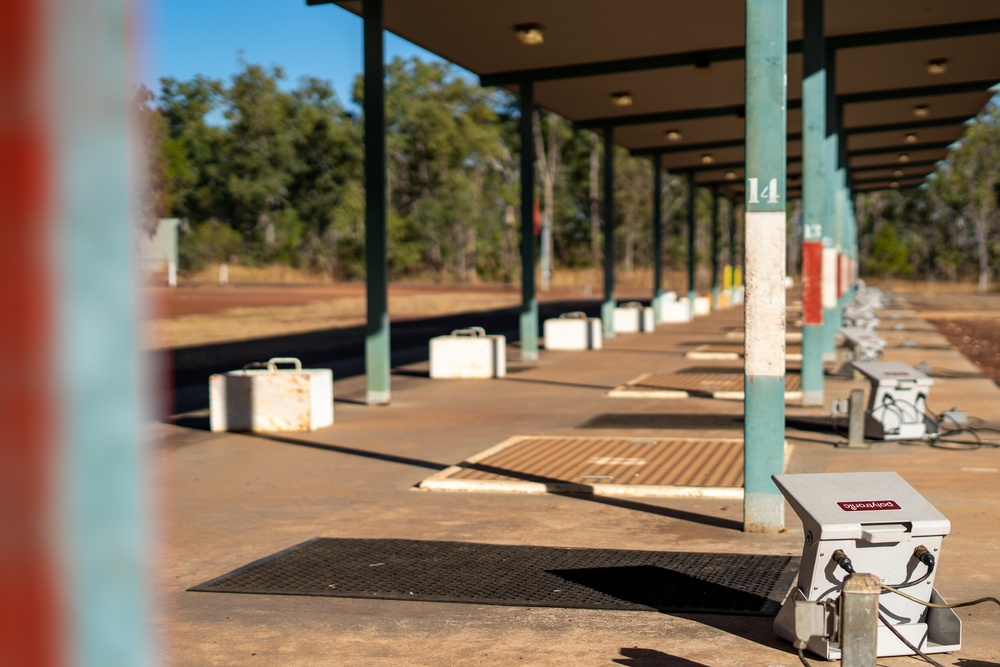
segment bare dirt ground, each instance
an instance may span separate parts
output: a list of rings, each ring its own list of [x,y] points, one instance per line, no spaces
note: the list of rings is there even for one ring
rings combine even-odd
[[[150,287],[144,291],[145,307],[149,316],[144,328],[145,348],[163,349],[364,325],[366,312],[365,287],[359,283],[305,285],[297,284],[219,286],[210,284],[184,283],[174,289]],[[517,307],[521,302],[520,287],[507,285],[392,285],[389,291],[389,310],[392,321],[399,321],[467,312]],[[539,296],[541,301],[598,298],[592,287],[557,287]],[[648,298],[648,289],[624,288],[617,291],[619,299]]]
[[[925,294],[909,294],[906,299],[920,312],[921,316],[933,323],[943,335],[969,359],[981,368],[983,372],[1000,385],[1000,294]]]

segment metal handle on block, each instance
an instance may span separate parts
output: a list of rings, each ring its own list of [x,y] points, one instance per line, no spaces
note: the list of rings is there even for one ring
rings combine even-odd
[[[586,313],[579,311],[574,311],[566,313],[560,315],[560,319],[586,319],[587,317]]]
[[[302,370],[302,363],[298,358],[290,357],[276,357],[268,360],[267,365],[268,369],[272,371],[277,371],[278,364],[293,364],[296,370]]]
[[[622,308],[638,309],[642,309],[645,307],[639,302],[628,302],[619,306]]]
[[[481,327],[469,327],[469,328],[454,330],[450,335],[454,337],[485,337],[486,335],[485,329]]]

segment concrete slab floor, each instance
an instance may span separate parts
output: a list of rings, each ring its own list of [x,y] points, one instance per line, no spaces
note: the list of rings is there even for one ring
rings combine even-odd
[[[189,593],[186,588],[312,537],[379,537],[587,547],[799,555],[802,539],[799,521],[786,509],[787,531],[776,536],[742,533],[740,502],[714,499],[630,499],[550,495],[421,493],[413,488],[421,479],[516,433],[576,436],[741,437],[742,403],[701,398],[621,401],[605,397],[608,390],[645,371],[671,372],[692,364],[682,354],[690,345],[723,339],[725,330],[741,324],[741,309],[731,309],[684,324],[661,326],[655,333],[618,336],[597,352],[551,352],[503,380],[430,381],[423,363],[398,369],[391,407],[363,407],[363,377],[336,381],[336,425],[314,433],[269,435],[207,433],[206,410],[175,417],[175,424],[155,424],[155,466],[161,479],[163,515],[154,589],[158,606],[154,622],[166,665],[622,665],[679,667],[800,664],[790,646],[772,634],[770,618],[506,607],[328,598]],[[952,452],[921,445],[883,444],[863,450],[835,449],[828,434],[788,430],[795,445],[788,472],[896,470],[953,521],[939,563],[937,587],[949,602],[1000,593],[1000,576],[991,564],[1000,562],[1000,448]],[[1000,664],[1000,607],[984,606],[958,610],[965,624],[963,651],[936,658],[944,664],[971,667]],[[978,379],[936,380],[929,405],[936,411],[956,405],[987,420],[1000,421],[1000,387]],[[975,368],[953,350],[932,350],[916,358],[914,350],[888,349],[885,358],[975,372]],[[832,377],[827,382],[827,400],[866,384]],[[786,407],[788,415],[825,416],[829,408]],[[879,665],[924,664],[912,658],[885,658]]]

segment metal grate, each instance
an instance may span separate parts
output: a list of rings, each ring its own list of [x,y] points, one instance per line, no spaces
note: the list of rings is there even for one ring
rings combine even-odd
[[[710,397],[720,399],[744,400],[744,377],[740,368],[734,374],[733,369],[720,369],[712,371],[707,371],[700,369],[687,369],[674,373],[653,373],[642,375],[608,393],[611,397],[641,397],[658,398],[663,397],[678,398],[693,395]],[[796,374],[785,374],[785,398],[789,400],[801,398],[801,377]]]
[[[419,484],[420,488],[432,490],[513,491],[543,493],[583,493],[612,495],[741,497],[743,478],[743,441],[739,439],[643,438],[597,438],[516,436],[457,465],[435,474]]]
[[[350,539],[316,538],[194,587],[190,591],[299,595],[525,606],[774,616],[795,578],[798,560],[788,556],[585,549],[392,539]]]

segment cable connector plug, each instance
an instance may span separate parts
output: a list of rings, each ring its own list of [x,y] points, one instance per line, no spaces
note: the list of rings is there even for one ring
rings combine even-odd
[[[913,557],[918,560],[929,568],[929,570],[933,570],[936,561],[934,555],[924,545],[920,545],[913,551]]]
[[[831,559],[844,570],[850,574],[856,573],[851,560],[842,549],[838,549],[832,553]]]

